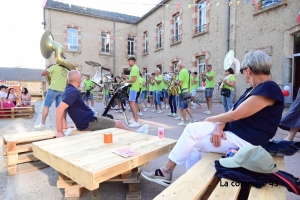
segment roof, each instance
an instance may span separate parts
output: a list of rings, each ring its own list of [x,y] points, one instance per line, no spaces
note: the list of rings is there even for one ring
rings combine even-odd
[[[91,16],[104,19],[112,20],[134,24],[136,24],[140,17],[123,14],[114,12],[112,12],[101,10],[85,7],[73,5],[69,6],[69,4],[51,0],[48,0],[45,6],[45,8],[63,11],[66,12],[74,13],[84,15]]]
[[[41,82],[45,81],[45,78],[41,76],[41,73],[43,69],[22,68],[3,67],[0,67],[0,79],[4,79],[6,81],[28,81],[37,82]]]
[[[137,23],[143,20],[144,19],[156,10],[167,3],[169,0],[161,0],[161,2],[159,3],[149,11],[140,18],[136,23]]]

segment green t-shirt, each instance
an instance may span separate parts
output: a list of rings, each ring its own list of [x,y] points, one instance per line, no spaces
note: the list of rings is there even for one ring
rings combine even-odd
[[[153,85],[149,83],[149,91],[152,92],[155,90],[155,84],[154,81],[151,81],[151,83],[154,83],[154,85]]]
[[[182,83],[181,88],[183,92],[187,92],[186,91],[185,89],[189,89],[189,74],[187,69],[185,68],[184,68],[180,71],[179,76],[179,81],[183,82]]]
[[[162,91],[162,87],[163,77],[162,75],[159,75],[154,78],[158,81],[161,81],[158,85],[155,81],[155,91]]]
[[[213,76],[212,80],[208,80],[207,77],[205,82],[206,84],[206,88],[214,88],[215,77],[215,73],[212,69],[211,71],[207,73],[207,76]]]
[[[139,68],[135,65],[131,67],[130,76],[129,78],[131,81],[132,77],[136,76],[136,81],[132,83],[131,82],[132,86],[130,88],[130,89],[135,91],[139,91],[140,87],[140,80],[139,82],[140,75]]]
[[[146,85],[142,85],[146,83],[146,79],[144,78],[140,78],[141,86],[142,84],[141,91],[146,91],[147,90]]]
[[[68,73],[67,69],[61,66],[57,65],[52,65],[51,67],[46,70],[51,74],[51,80],[50,89],[57,91],[63,92],[65,90],[67,83],[67,73]]]
[[[194,77],[191,77],[192,79],[193,80],[197,82],[197,83],[192,85],[192,89],[197,89],[199,84],[199,78],[197,75],[194,79]]]
[[[235,81],[235,77],[232,73],[228,79],[228,82]],[[232,86],[230,86],[224,83],[224,86],[222,87],[230,89],[232,92],[234,89],[234,87]]]
[[[176,87],[178,87],[178,94],[181,94],[180,86],[177,85]],[[177,81],[179,81],[179,75],[177,75],[176,78]]]
[[[164,81],[164,77],[163,76],[163,81],[161,83],[161,88],[163,89],[167,89],[168,86],[167,85]]]
[[[89,80],[85,79],[84,78],[83,83],[85,83],[85,88],[83,89],[87,90],[85,91],[90,90],[90,93],[93,94],[93,89],[91,90],[89,89],[93,88],[94,84],[92,80],[90,78]]]

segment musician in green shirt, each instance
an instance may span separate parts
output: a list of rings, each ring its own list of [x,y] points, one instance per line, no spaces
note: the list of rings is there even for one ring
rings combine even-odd
[[[208,115],[212,114],[211,113],[212,107],[212,99],[214,87],[215,79],[215,71],[212,70],[212,66],[213,65],[209,64],[207,65],[206,66],[206,72],[201,73],[202,79],[202,81],[206,83],[205,95],[207,104],[208,110],[203,113],[206,113]]]
[[[197,72],[193,72],[191,78],[191,88],[192,90],[191,95],[192,99],[191,103],[193,108],[196,108],[196,90],[198,87],[199,83],[199,79],[198,74]]]

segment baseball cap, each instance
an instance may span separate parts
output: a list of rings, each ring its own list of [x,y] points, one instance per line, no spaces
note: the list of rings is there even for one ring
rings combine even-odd
[[[278,172],[278,169],[272,157],[265,149],[260,146],[254,146],[250,145],[250,146],[241,147],[236,154],[232,157],[223,158],[219,159],[220,164],[225,167],[229,168],[233,168],[242,167],[251,171],[261,173],[271,173]]]
[[[1,84],[0,89],[5,88],[9,88],[7,86],[3,85],[2,86]]]

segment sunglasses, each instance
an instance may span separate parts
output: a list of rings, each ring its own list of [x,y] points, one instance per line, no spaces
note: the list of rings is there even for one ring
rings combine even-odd
[[[247,69],[249,67],[250,70],[252,68],[249,66],[245,67],[247,68],[242,68],[240,69],[240,73],[243,74],[243,71]]]

